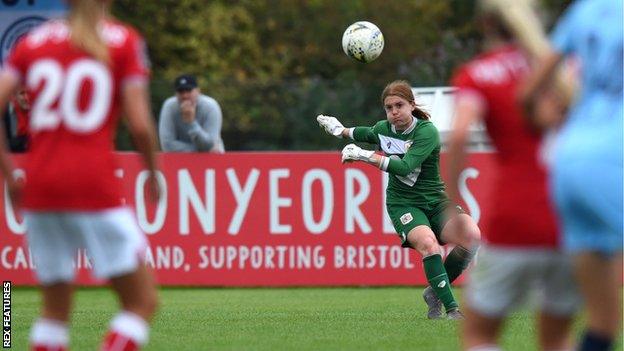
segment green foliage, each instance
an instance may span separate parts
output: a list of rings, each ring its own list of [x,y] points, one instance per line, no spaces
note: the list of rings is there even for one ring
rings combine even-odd
[[[147,40],[153,66],[152,107],[157,116],[164,99],[173,94],[171,82],[176,75],[187,71],[199,77],[202,90],[219,101],[224,113],[223,135],[227,150],[307,150],[336,148],[339,143],[325,136],[315,125],[314,117],[320,113],[338,116],[350,125],[371,125],[383,116],[378,97],[385,84],[396,79],[406,79],[416,86],[446,85],[455,67],[477,51],[477,38],[472,16],[473,1],[461,0],[340,0],[217,0],[208,2],[197,0],[172,1],[118,0],[113,3],[115,16],[138,27]],[[375,62],[362,64],[350,59],[342,52],[341,39],[344,28],[358,20],[367,20],[379,25],[385,37],[385,51]],[[544,0],[549,9],[560,9],[568,0]],[[122,134],[117,145],[123,149],[131,148],[126,136]]]

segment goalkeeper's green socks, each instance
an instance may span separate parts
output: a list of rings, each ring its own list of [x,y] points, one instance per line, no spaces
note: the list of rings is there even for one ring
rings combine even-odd
[[[478,246],[475,246],[471,251],[463,247],[464,246],[456,245],[447,256],[444,262],[444,267],[448,275],[448,278],[451,283],[455,281],[468,266],[473,258]]]
[[[434,254],[423,258],[423,263],[425,274],[430,285],[436,295],[442,302],[447,312],[453,309],[458,308],[458,304],[453,296],[449,279],[446,271],[442,262],[441,254]]]

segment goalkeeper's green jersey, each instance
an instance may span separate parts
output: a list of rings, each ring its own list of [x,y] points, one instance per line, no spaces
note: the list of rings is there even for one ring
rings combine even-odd
[[[390,205],[402,205],[415,206],[425,209],[429,209],[444,201],[449,201],[444,191],[445,186],[440,176],[439,162],[440,154],[440,143],[438,130],[431,121],[414,118],[413,123],[404,131],[396,131],[392,125],[386,120],[377,122],[373,127],[355,127],[353,131],[353,139],[357,141],[366,142],[379,145],[381,150],[389,157],[389,161],[384,162],[381,169],[389,173],[389,180],[386,192],[387,196],[386,203]]]

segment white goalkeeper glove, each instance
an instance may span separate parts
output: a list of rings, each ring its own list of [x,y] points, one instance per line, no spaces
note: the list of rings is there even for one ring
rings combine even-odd
[[[372,156],[374,155],[374,151],[365,150],[361,148],[354,144],[348,144],[343,148],[342,153],[342,163],[356,161],[370,161]]]
[[[330,116],[318,115],[316,119],[319,124],[327,133],[337,137],[342,138],[342,134],[345,128],[341,122],[337,118]]]

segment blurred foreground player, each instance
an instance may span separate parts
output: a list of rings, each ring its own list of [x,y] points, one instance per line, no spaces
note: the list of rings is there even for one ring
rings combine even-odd
[[[545,87],[552,83],[559,63],[566,57],[572,56],[579,60],[581,69],[581,91],[578,99],[571,109],[565,120],[551,122],[561,126],[554,148],[551,178],[552,192],[563,228],[565,248],[573,254],[575,274],[587,309],[587,327],[579,350],[608,350],[612,348],[614,340],[621,335],[622,296],[621,292],[624,213],[623,198],[623,151],[624,137],[623,115],[624,35],[623,16],[624,8],[622,0],[592,0],[588,1],[578,1],[571,5],[559,21],[552,36],[552,45],[531,77],[523,94],[523,102],[531,115],[536,115],[536,102]]]
[[[500,350],[498,343],[504,319],[531,294],[538,293],[537,307],[538,343],[541,350],[571,350],[570,330],[579,299],[574,284],[570,260],[559,248],[559,233],[548,194],[546,171],[538,156],[541,136],[534,132],[523,117],[521,109],[516,103],[516,91],[529,72],[529,58],[515,43],[515,38],[497,12],[481,3],[478,7],[477,21],[483,36],[482,53],[458,69],[452,81],[457,90],[455,103],[456,119],[449,143],[449,193],[452,199],[458,200],[458,180],[466,158],[465,148],[471,124],[483,121],[497,151],[494,155],[498,172],[494,190],[494,202],[489,230],[485,234],[477,265],[473,268],[465,293],[465,322],[463,326],[463,345],[466,350]],[[551,99],[542,101],[544,108],[549,107],[553,113],[558,113],[556,101]]]
[[[43,306],[40,317],[32,326],[30,341],[32,350],[67,350],[69,346],[68,327],[75,273],[72,263],[79,248],[86,248],[94,264],[94,272],[97,277],[109,279],[119,298],[122,310],[113,319],[101,350],[136,350],[148,340],[148,322],[156,309],[157,295],[152,275],[141,261],[148,241],[136,224],[132,211],[122,205],[121,182],[114,174],[116,167],[113,151],[113,139],[121,109],[127,117],[128,125],[149,172],[148,187],[153,199],[157,199],[159,191],[156,179],[155,134],[148,103],[148,71],[142,38],[131,28],[110,18],[108,14],[109,1],[93,0],[69,0],[70,11],[66,19],[47,22],[32,31],[18,42],[0,74],[0,109],[4,108],[11,94],[22,84],[26,87],[33,103],[30,125],[31,145],[25,163],[26,180],[23,187],[12,178],[13,167],[4,146],[4,141],[0,142],[0,167],[14,206],[22,206],[28,230],[27,238],[37,267],[36,271],[43,295]]]

